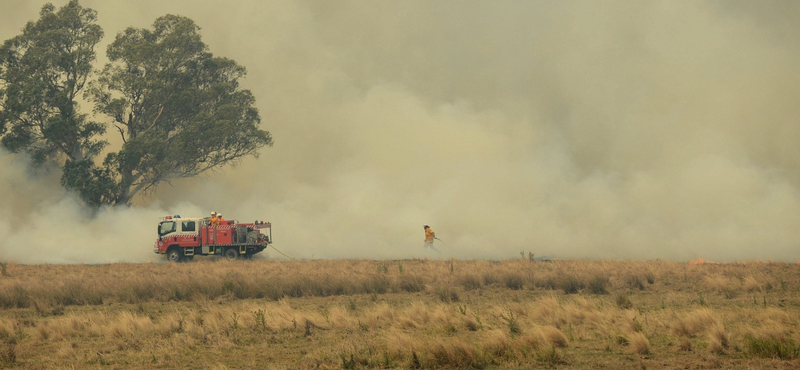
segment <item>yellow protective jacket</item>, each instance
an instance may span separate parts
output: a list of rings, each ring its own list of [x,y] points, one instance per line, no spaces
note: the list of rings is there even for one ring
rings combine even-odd
[[[220,224],[220,220],[218,219],[216,215],[215,215],[210,218],[210,223],[212,226],[216,226]]]
[[[425,228],[425,242],[433,242],[435,237],[435,233],[431,228],[427,228],[426,230]]]

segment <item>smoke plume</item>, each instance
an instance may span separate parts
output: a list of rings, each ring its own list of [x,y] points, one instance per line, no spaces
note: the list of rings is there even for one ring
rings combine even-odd
[[[262,220],[273,222],[275,247],[296,258],[515,258],[523,251],[556,258],[762,260],[797,261],[800,257],[800,106],[796,102],[800,88],[800,7],[793,1],[704,1],[700,2],[640,1],[323,1],[115,1],[83,0],[81,5],[95,9],[106,36],[98,53],[102,62],[105,47],[125,26],[147,27],[159,16],[170,13],[195,19],[212,53],[234,59],[249,70],[244,87],[254,91],[264,127],[274,136],[275,146],[252,158],[204,177],[174,182],[140,198],[132,208],[102,210],[90,216],[58,184],[58,174],[29,171],[23,157],[0,153],[0,202],[13,213],[0,222],[0,259],[25,263],[136,262],[157,260],[151,249],[158,217],[170,214],[201,216],[213,210],[243,221]],[[17,35],[26,21],[36,19],[41,4],[13,1],[0,6],[0,35],[4,40]],[[440,239],[441,254],[423,249],[423,224],[430,224]]]

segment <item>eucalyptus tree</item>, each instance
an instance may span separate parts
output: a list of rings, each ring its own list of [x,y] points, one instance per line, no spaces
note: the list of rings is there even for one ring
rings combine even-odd
[[[259,128],[260,118],[252,92],[239,86],[246,69],[230,59],[214,56],[202,41],[199,28],[190,18],[169,14],[156,19],[151,28],[128,28],[119,33],[107,49],[108,61],[95,80],[90,81],[95,46],[102,36],[102,30],[94,24],[96,12],[82,7],[74,0],[56,13],[52,5],[44,5],[40,21],[28,23],[22,35],[5,42],[0,56],[3,106],[0,112],[0,134],[4,145],[14,152],[29,151],[38,164],[48,159],[59,159],[63,166],[62,185],[77,192],[87,204],[129,204],[134,196],[177,178],[193,177],[210,170],[234,163],[248,156],[258,156],[258,150],[273,143],[270,133]],[[108,119],[114,129],[109,134],[119,135],[121,146],[118,151],[108,150],[102,162],[97,157],[107,144],[103,137],[106,125],[88,121],[86,115],[78,113],[76,99],[80,91],[94,106],[95,113]],[[67,35],[75,39],[67,43]]]
[[[88,95],[95,104],[96,111],[110,117],[124,144],[119,152],[109,154],[104,161],[106,172],[96,179],[103,184],[105,174],[113,175],[120,190],[114,203],[127,203],[138,192],[151,189],[163,182],[178,178],[191,177],[236,161],[246,156],[257,156],[260,148],[273,145],[269,132],[259,129],[260,117],[255,105],[255,99],[249,90],[240,88],[239,80],[245,76],[245,69],[232,60],[213,56],[201,39],[198,26],[189,18],[167,14],[157,19],[151,29],[129,28],[118,34],[107,50],[109,62],[103,69],[97,81],[92,84]]]
[[[41,10],[39,20],[26,23],[21,34],[5,41],[0,48],[0,131],[2,145],[11,152],[28,152],[37,166],[51,160],[61,163],[85,161],[98,154],[107,143],[98,137],[104,132],[104,125],[86,120],[88,115],[79,113],[78,99],[89,81],[96,55],[94,49],[103,36],[103,31],[96,23],[96,11],[79,6],[78,0],[73,0],[58,10],[51,4],[46,4]]]

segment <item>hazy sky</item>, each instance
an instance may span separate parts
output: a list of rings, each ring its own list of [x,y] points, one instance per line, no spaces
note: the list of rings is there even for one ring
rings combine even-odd
[[[273,134],[275,145],[262,151],[260,159],[249,159],[211,175],[166,185],[126,210],[102,210],[95,219],[85,216],[73,198],[58,186],[58,174],[28,172],[25,158],[0,153],[0,203],[10,213],[0,223],[0,260],[28,263],[156,261],[152,248],[158,217],[168,214],[199,216],[214,210],[234,219],[273,221],[275,246],[296,258],[515,258],[522,251],[562,258],[639,259],[800,260],[800,22],[799,1],[351,1],[85,0],[80,4],[95,9],[106,35],[97,53],[104,60],[105,47],[124,27],[149,27],[158,15],[179,14],[193,18],[214,55],[232,58],[249,70],[243,85],[254,92],[264,128]],[[0,0],[0,41],[16,36],[27,21],[37,19],[42,3],[26,0]],[[423,249],[423,224],[430,224],[445,244],[440,255]]]

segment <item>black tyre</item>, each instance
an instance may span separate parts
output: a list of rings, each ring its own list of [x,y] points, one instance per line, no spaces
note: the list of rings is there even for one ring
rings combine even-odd
[[[224,255],[227,260],[235,260],[239,257],[239,253],[236,249],[232,248],[225,251]]]
[[[183,260],[183,256],[179,248],[173,247],[174,248],[170,248],[167,252],[167,257],[169,261],[174,262],[180,262]]]

